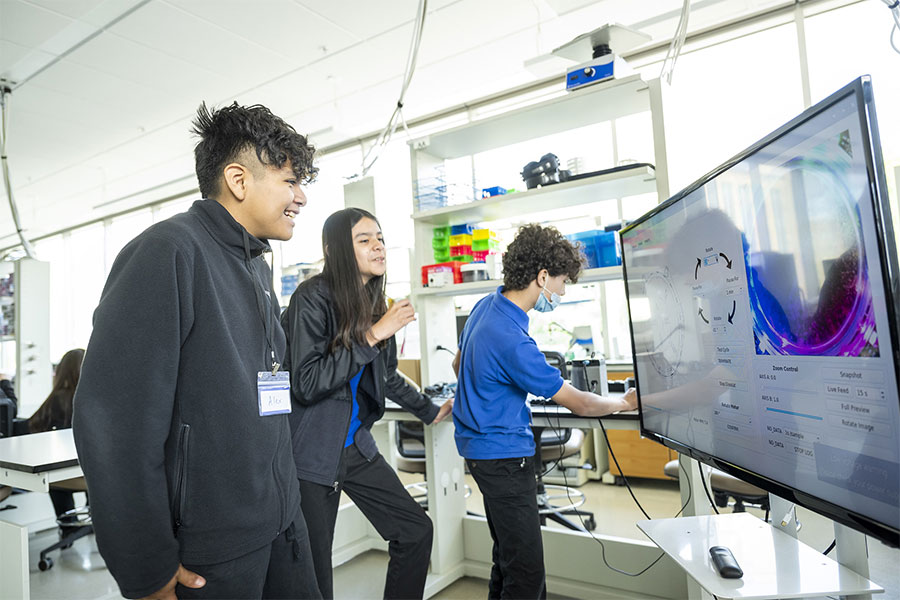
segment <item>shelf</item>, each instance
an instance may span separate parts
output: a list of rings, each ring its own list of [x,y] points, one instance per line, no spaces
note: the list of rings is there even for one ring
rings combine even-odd
[[[14,335],[4,335],[0,336],[0,342],[6,342],[15,341],[15,338],[16,339]]]
[[[502,284],[502,280],[486,280],[433,288],[415,288],[412,292],[413,297],[434,296],[457,296],[473,294],[481,294],[493,292]],[[576,285],[595,282],[617,280],[622,278],[622,270],[620,266],[589,269],[583,271]]]
[[[436,134],[410,141],[411,147],[438,158],[451,159],[478,153],[561,132],[650,110],[648,86],[638,74],[600,84],[512,111],[473,122]]]
[[[411,216],[416,222],[438,226],[452,224],[486,222],[557,210],[563,208],[648,193],[656,193],[655,170],[649,166],[636,166],[632,168],[588,178],[551,185],[522,192],[492,197],[465,204],[446,207],[415,213]]]

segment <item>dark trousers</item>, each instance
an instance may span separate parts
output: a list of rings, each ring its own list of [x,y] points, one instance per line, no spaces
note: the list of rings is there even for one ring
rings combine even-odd
[[[59,517],[64,513],[74,509],[75,507],[73,492],[66,490],[54,489],[50,489],[49,494],[56,516]]]
[[[208,599],[321,599],[316,582],[305,521],[299,513],[289,528],[283,532],[269,545],[227,562],[209,565],[184,565],[185,568],[206,578],[206,586],[194,589],[176,585],[176,594],[179,599],[203,598]]]
[[[389,542],[389,560],[383,596],[390,599],[422,598],[432,548],[433,526],[425,511],[413,500],[393,470],[379,453],[370,463],[359,452],[354,444],[344,449],[341,461],[338,489],[300,480],[301,505],[308,526],[316,575],[323,598],[333,599],[332,546],[341,488],[345,492],[385,540]]]
[[[493,544],[492,555],[492,566],[488,598],[493,599],[545,599],[546,595],[541,529],[536,496],[536,483],[533,457],[479,460],[466,459],[470,471],[483,496],[484,507]]]

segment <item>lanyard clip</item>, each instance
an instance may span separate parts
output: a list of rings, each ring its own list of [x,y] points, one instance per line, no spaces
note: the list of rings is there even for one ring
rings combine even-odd
[[[270,350],[272,359],[272,376],[275,377],[277,372],[279,369],[281,365],[275,359],[275,355],[274,350]]]

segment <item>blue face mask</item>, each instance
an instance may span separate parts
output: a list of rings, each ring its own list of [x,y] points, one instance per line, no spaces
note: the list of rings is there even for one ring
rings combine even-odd
[[[538,298],[534,307],[537,311],[543,313],[552,311],[560,305],[561,301],[561,297],[555,292],[551,292],[551,297],[548,301],[544,293],[546,290],[546,283]]]

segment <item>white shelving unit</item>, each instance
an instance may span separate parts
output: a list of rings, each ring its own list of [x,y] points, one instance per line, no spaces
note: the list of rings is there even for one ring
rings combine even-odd
[[[411,263],[412,292],[419,315],[423,384],[454,380],[448,353],[436,350],[438,345],[452,348],[456,346],[455,316],[453,297],[457,295],[487,293],[496,289],[497,281],[468,283],[433,289],[421,287],[421,266],[433,263],[431,240],[433,227],[465,223],[490,223],[512,219],[527,220],[552,220],[554,214],[567,209],[570,215],[577,207],[639,195],[656,193],[660,200],[669,197],[661,88],[658,80],[644,81],[637,74],[483,119],[442,132],[410,141],[413,195],[419,175],[427,175],[447,161],[501,148],[540,137],[641,113],[651,113],[654,157],[646,157],[654,166],[640,165],[614,172],[516,193],[414,213],[415,246]],[[578,282],[607,281],[621,278],[621,268],[590,269]]]
[[[618,202],[624,197],[652,194],[663,200],[669,196],[660,81],[644,81],[637,75],[601,84],[410,141],[413,198],[418,180],[431,176],[448,161],[502,148],[526,141],[640,113],[650,113],[653,136],[653,157],[637,157],[656,166],[642,165],[592,177],[501,196],[414,213],[415,245],[411,262],[412,294],[419,316],[422,385],[455,380],[451,355],[437,347],[456,348],[455,296],[490,293],[501,283],[495,280],[458,284],[433,289],[421,286],[421,266],[434,263],[431,240],[433,227],[466,223],[493,224],[514,221],[551,221],[578,213],[580,206],[588,216],[598,202]],[[465,500],[460,482],[464,469],[453,443],[452,423],[446,422],[426,429],[426,459],[429,511],[436,526],[428,588],[435,591],[464,574],[490,568],[477,562],[463,530],[474,527],[481,536],[483,523],[473,524],[465,516]],[[586,270],[579,279],[579,283],[621,280],[621,266]],[[616,546],[616,552],[632,553],[638,546],[627,543]],[[583,592],[591,586],[573,578],[565,581]],[[642,583],[626,583],[623,589],[641,588]]]
[[[656,192],[656,179],[654,167],[648,166],[637,166],[620,171],[584,179],[576,180],[512,194],[495,196],[467,204],[443,207],[413,214],[414,222],[427,224],[432,227],[459,223],[496,221],[513,215],[520,217],[544,213],[551,202],[554,210],[630,196]]]
[[[413,295],[416,299],[431,296],[443,296],[452,297],[470,294],[484,294],[492,292],[502,283],[496,280],[481,281],[457,284],[449,286],[432,288],[415,288]],[[578,280],[578,284],[622,279],[622,270],[620,266],[611,267],[597,268],[584,270]]]
[[[49,340],[49,263],[23,257],[15,262],[12,267],[14,291],[13,297],[0,297],[0,303],[13,305],[15,309],[14,334],[0,336],[0,340],[3,362],[0,371],[7,375],[13,374],[12,363],[14,362],[16,379],[15,383],[19,406],[19,415],[29,416],[40,404],[51,391],[52,375]]]

